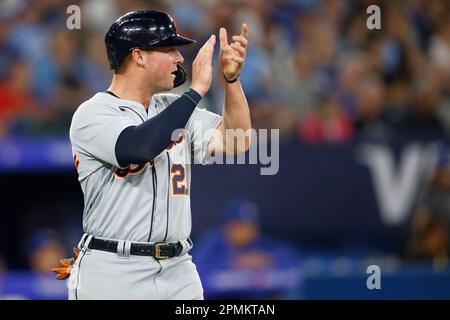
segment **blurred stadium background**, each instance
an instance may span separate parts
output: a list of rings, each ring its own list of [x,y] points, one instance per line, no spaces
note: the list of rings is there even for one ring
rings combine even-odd
[[[198,40],[197,44],[182,49],[187,69],[203,41],[222,26],[236,34],[243,22],[248,22],[251,40],[246,64],[241,76],[251,109],[254,128],[280,128],[280,165],[278,175],[261,176],[257,165],[194,167],[192,187],[193,256],[203,280],[206,298],[357,299],[450,299],[449,241],[450,211],[450,166],[448,145],[450,116],[450,2],[443,0],[364,1],[360,0],[250,0],[246,1],[194,0],[177,1],[111,0],[0,0],[0,297],[4,299],[66,299],[65,283],[54,279],[48,271],[62,257],[69,256],[80,238],[83,201],[71,155],[68,130],[73,112],[82,101],[108,87],[111,75],[108,69],[103,37],[109,25],[121,14],[138,9],[163,9],[174,17],[182,33]],[[213,86],[203,104],[212,111],[221,113],[223,92],[220,72],[216,72]],[[372,3],[381,7],[381,30],[368,30],[366,9]],[[366,285],[368,265],[378,265],[381,271],[381,290],[369,290]],[[68,30],[66,8],[74,4],[81,8],[81,30]]]

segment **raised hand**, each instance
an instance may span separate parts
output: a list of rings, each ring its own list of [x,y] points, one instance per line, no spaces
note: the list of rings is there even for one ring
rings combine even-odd
[[[236,78],[239,74],[243,66],[245,61],[246,51],[248,43],[248,28],[245,22],[242,26],[241,34],[232,36],[233,43],[228,44],[228,39],[227,32],[225,28],[220,28],[219,39],[220,37],[220,62],[225,79],[232,80]]]
[[[199,51],[196,57],[193,62],[192,71],[192,79],[191,88],[198,92],[202,96],[206,94],[210,87],[212,80],[212,58],[215,44],[216,40],[215,35],[212,35],[206,42]]]

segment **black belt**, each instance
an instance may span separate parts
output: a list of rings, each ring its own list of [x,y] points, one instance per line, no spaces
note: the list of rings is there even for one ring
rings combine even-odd
[[[180,255],[183,249],[183,245],[179,242],[175,243],[171,243],[161,242],[162,243],[149,244],[133,243],[131,244],[130,253],[131,255],[146,256],[152,256],[156,259],[161,260],[173,257]],[[93,237],[88,246],[89,249],[93,249],[115,253],[117,252],[118,241],[98,239]]]

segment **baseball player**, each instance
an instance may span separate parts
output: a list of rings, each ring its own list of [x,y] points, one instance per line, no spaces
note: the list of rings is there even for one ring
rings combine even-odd
[[[220,116],[196,107],[209,88],[212,80],[212,58],[216,39],[213,34],[200,49],[192,65],[192,80],[190,88],[181,95],[162,93],[180,85],[186,80],[186,73],[181,65],[184,60],[177,47],[191,44],[195,41],[179,35],[173,19],[165,12],[145,10],[127,13],[112,24],[106,35],[105,40],[110,67],[115,71],[110,87],[106,91],[98,93],[78,107],[72,119],[70,135],[74,159],[84,197],[83,228],[85,233],[78,244],[79,253],[76,259],[63,261],[64,268],[57,268],[58,278],[67,278],[69,299],[203,299],[203,291],[200,279],[189,252],[193,244],[189,238],[191,230],[190,190],[192,157],[198,162],[205,164],[216,154],[245,152],[249,146],[249,141],[239,147],[225,143],[225,129],[250,129],[251,125],[248,105],[239,80],[239,75],[244,63],[247,45],[248,29],[244,23],[240,34],[232,37],[233,42],[229,45],[226,29],[220,28],[220,65],[225,81],[224,113]],[[173,132],[179,132],[173,141]]]

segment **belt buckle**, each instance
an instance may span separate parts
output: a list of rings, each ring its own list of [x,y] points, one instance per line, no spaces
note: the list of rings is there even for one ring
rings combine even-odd
[[[154,246],[155,250],[154,257],[159,260],[169,259],[168,258],[170,257],[168,256],[161,255],[161,248],[162,246],[168,244],[164,242],[159,242],[161,243],[155,243]]]

